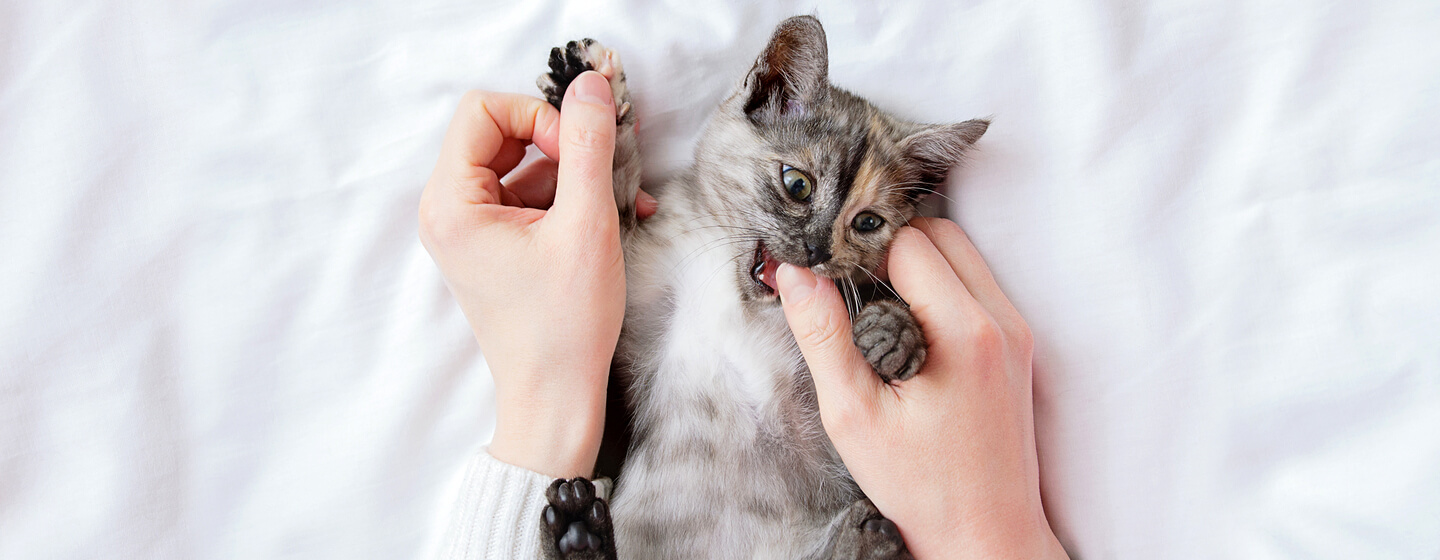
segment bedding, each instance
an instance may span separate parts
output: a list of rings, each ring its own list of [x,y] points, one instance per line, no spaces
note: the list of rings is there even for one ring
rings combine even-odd
[[[704,117],[746,69],[776,22],[795,13],[816,13],[829,32],[832,81],[908,118],[944,122],[991,114],[992,126],[942,202],[968,232],[1035,333],[1037,427],[1047,514],[1075,558],[1440,558],[1440,40],[1440,3],[1418,1],[1078,2],[573,2],[333,1],[160,3],[17,0],[0,5],[0,558],[414,558],[434,553],[466,461],[490,436],[493,386],[467,325],[415,235],[418,198],[457,100],[469,88],[532,93],[550,45],[595,36],[623,54],[638,113],[647,176],[658,181],[684,167]]]

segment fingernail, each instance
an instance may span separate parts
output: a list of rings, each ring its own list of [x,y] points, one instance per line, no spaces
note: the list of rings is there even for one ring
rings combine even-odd
[[[817,284],[817,278],[811,271],[786,263],[781,263],[776,272],[776,279],[777,287],[782,296],[782,301],[797,302],[805,300],[814,290]]]
[[[576,78],[572,83],[568,91],[578,100],[584,102],[607,106],[612,105],[612,96],[608,82],[600,73],[593,71],[586,71]]]

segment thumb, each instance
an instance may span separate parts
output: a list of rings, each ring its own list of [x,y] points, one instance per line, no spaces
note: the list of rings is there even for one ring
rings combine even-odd
[[[568,87],[562,104],[558,144],[559,156],[555,199],[551,211],[566,219],[577,219],[583,221],[601,219],[618,220],[612,185],[612,168],[616,122],[610,86],[603,76],[593,71],[587,71],[578,76]]]
[[[849,419],[864,420],[851,417],[857,413],[862,414],[874,409],[879,389],[878,377],[853,342],[852,324],[842,298],[833,282],[822,281],[808,269],[782,263],[776,273],[776,282],[786,318],[809,368],[814,382],[823,420],[830,422],[838,420],[835,413],[842,413]]]

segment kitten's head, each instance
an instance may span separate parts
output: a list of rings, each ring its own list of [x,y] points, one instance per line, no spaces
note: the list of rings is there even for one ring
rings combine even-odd
[[[782,22],[742,83],[717,111],[699,145],[697,171],[721,182],[703,197],[703,202],[729,232],[735,246],[741,294],[748,300],[773,300],[774,274],[779,261],[808,268],[825,277],[870,280],[865,271],[876,272],[896,231],[915,215],[917,202],[944,183],[947,173],[989,126],[983,119],[945,125],[912,124],[884,113],[865,100],[829,84],[826,40],[822,26],[814,17],[798,16]]]

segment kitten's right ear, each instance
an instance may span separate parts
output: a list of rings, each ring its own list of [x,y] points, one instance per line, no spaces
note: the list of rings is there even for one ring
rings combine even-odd
[[[811,16],[796,16],[783,21],[775,30],[765,50],[758,58],[736,96],[743,102],[743,113],[755,123],[770,123],[790,119],[803,114],[823,99],[828,92],[828,56],[825,33],[819,21]]]
[[[901,145],[906,157],[915,162],[922,182],[935,185],[944,183],[951,168],[961,162],[969,148],[988,130],[989,120],[975,119],[959,123],[942,125],[928,125],[903,140]]]

